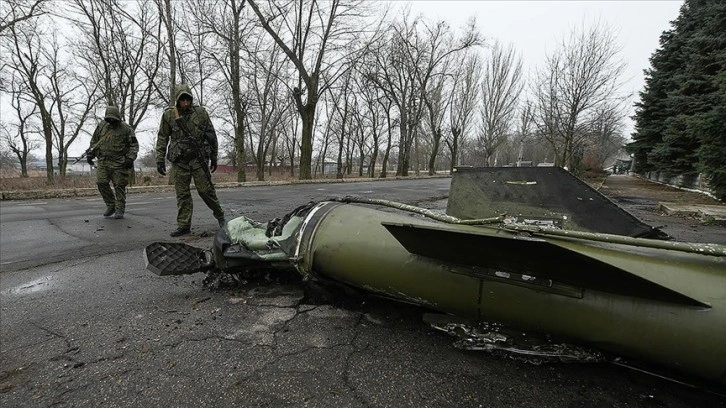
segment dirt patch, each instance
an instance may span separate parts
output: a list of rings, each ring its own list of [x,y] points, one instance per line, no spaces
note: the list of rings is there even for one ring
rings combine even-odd
[[[615,197],[624,202],[629,200],[649,203],[668,202],[686,204],[723,205],[725,204],[703,193],[685,190],[654,182],[639,177],[628,175],[611,175],[605,180],[600,189],[600,192],[609,197]]]
[[[713,243],[726,245],[726,228],[719,223],[700,218],[694,214],[669,214],[663,210],[659,203],[665,202],[697,206],[702,205],[726,207],[724,203],[702,193],[680,189],[654,182],[631,175],[611,175],[603,183],[598,190],[622,208],[649,225],[659,228],[677,241],[687,242]]]

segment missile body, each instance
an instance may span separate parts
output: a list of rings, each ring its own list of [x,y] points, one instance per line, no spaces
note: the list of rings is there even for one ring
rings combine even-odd
[[[726,247],[710,244],[696,244],[689,250],[659,248],[660,241],[631,238],[627,244],[563,236],[552,236],[499,228],[442,224],[419,218],[353,205],[325,202],[313,208],[302,222],[290,254],[296,268],[304,277],[323,282],[334,281],[381,295],[459,316],[497,323],[524,331],[544,333],[564,341],[592,346],[605,351],[726,384]]]

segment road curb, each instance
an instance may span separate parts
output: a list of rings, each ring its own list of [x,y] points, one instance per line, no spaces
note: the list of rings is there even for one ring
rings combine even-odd
[[[721,222],[726,221],[726,206],[708,205],[700,205],[680,204],[668,202],[658,202],[657,209],[668,215],[675,215],[693,217],[706,221],[716,221]]]

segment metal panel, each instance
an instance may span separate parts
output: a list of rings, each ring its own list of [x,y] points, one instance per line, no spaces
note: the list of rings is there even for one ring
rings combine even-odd
[[[456,168],[452,181],[446,214],[464,219],[488,218],[506,213],[513,216],[530,216],[536,219],[549,219],[562,220],[565,229],[614,234],[636,237],[667,239],[667,235],[658,229],[644,223],[618,206],[606,197],[564,169],[557,167],[515,167],[464,168]]]

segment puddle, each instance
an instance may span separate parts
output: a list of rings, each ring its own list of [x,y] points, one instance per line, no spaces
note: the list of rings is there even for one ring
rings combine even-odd
[[[51,276],[47,276],[28,282],[22,284],[8,289],[2,292],[5,294],[12,294],[23,295],[40,292],[48,289],[51,285]]]

